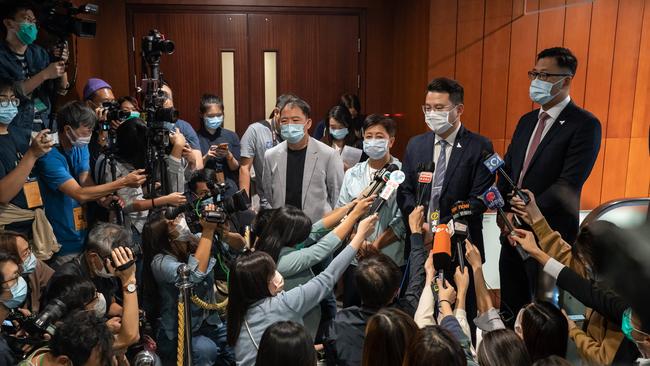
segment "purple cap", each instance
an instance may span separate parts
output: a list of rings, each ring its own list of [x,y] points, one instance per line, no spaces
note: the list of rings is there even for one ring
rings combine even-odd
[[[107,88],[112,90],[111,86],[108,83],[101,79],[95,78],[89,78],[84,88],[83,93],[84,100],[86,100],[90,99],[93,94],[94,93],[98,90],[103,88]]]

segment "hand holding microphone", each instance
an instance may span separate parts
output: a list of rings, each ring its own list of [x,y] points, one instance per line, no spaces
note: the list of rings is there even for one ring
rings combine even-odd
[[[424,206],[421,205],[414,208],[414,209],[409,216],[409,226],[412,233],[423,233],[424,215]]]
[[[517,197],[519,197],[526,205],[530,199],[527,194],[520,189],[512,180],[509,176],[504,170],[503,167],[505,164],[504,160],[500,157],[498,153],[491,153],[487,151],[483,151],[483,155],[484,159],[483,163],[493,175],[498,171],[503,179],[505,179]]]
[[[518,196],[513,196],[510,202],[512,210],[518,216],[527,224],[531,226],[534,223],[542,219],[543,216],[536,203],[536,200],[533,193],[526,189],[522,189],[523,192],[529,196],[530,200],[527,204]]]
[[[505,203],[499,191],[496,187],[492,186],[485,192],[479,197],[485,204],[489,209],[497,210],[498,215],[504,220],[508,231],[508,235],[512,237],[516,235],[515,230],[502,208]],[[518,245],[515,245],[515,248],[519,254],[522,260],[526,260],[531,257],[527,252]]]

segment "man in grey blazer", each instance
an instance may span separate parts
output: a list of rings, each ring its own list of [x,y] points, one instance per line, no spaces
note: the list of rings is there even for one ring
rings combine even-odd
[[[319,220],[336,205],[344,174],[343,162],[334,149],[309,136],[308,131],[312,123],[310,106],[303,100],[299,98],[292,98],[282,108],[280,112],[280,126],[283,142],[265,152],[262,182],[266,198],[261,203],[262,207],[269,207],[274,208],[291,205],[303,210],[314,223]]]

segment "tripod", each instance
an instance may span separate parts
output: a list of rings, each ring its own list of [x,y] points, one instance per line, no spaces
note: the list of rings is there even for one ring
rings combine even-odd
[[[100,167],[100,183],[105,183],[105,168],[107,162],[110,167],[111,178],[114,182],[117,178],[117,171],[115,157],[116,132],[109,126],[105,126],[108,127],[108,140],[107,147],[104,154],[105,158]],[[111,201],[109,208],[115,215],[115,223],[120,226],[124,225],[124,213],[118,201]],[[117,192],[113,192],[114,195],[117,195]]]

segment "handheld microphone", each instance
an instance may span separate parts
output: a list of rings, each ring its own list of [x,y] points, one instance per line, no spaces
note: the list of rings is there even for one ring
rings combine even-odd
[[[505,163],[503,159],[496,152],[492,154],[487,151],[484,151],[483,154],[484,159],[483,163],[493,175],[498,171],[501,177],[506,180],[508,184],[518,197],[523,200],[526,205],[530,202],[530,197],[517,186],[503,169]]]
[[[514,231],[512,224],[507,218],[502,208],[504,206],[505,202],[499,191],[496,187],[492,186],[485,192],[479,197],[486,205],[490,209],[496,209],[498,213],[501,217],[507,226],[509,231],[509,235],[512,236],[516,235]],[[515,247],[523,261],[531,257],[525,250],[518,245],[515,246]]]
[[[448,271],[451,266],[451,240],[449,228],[446,224],[439,224],[434,229],[434,239],[432,248],[434,267],[438,270]]]
[[[433,181],[434,164],[432,161],[422,166],[422,168],[418,174],[418,182],[416,188],[416,206],[425,205],[428,201],[428,197],[430,194],[432,181]]]
[[[399,186],[405,179],[405,175],[401,170],[397,170],[390,173],[390,179],[385,184],[385,186],[382,191],[378,198],[374,202],[369,211],[369,215],[379,212],[383,206],[396,192]]]
[[[386,164],[383,168],[379,170],[374,174],[372,182],[363,190],[361,194],[361,198],[366,198],[381,191],[386,183],[390,178],[390,173],[399,169],[399,167],[395,164]]]
[[[452,237],[454,240],[461,270],[461,272],[464,272],[465,265],[463,248],[463,244],[468,236],[468,225],[466,218],[472,215],[471,207],[469,201],[457,201],[451,208],[453,227],[453,233]]]

